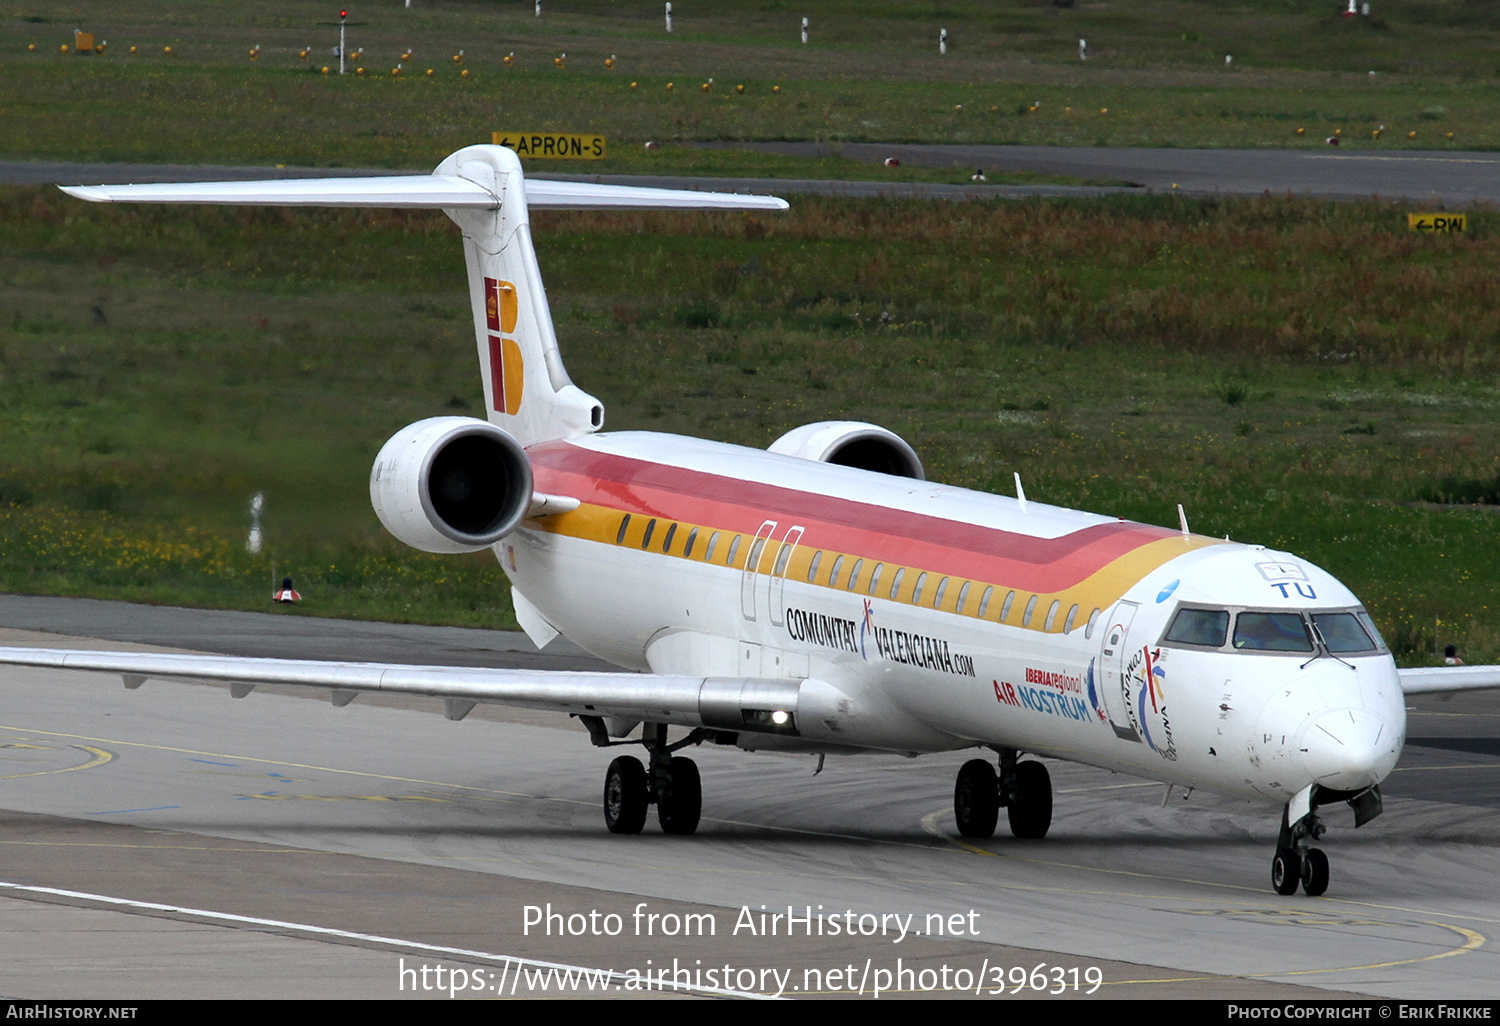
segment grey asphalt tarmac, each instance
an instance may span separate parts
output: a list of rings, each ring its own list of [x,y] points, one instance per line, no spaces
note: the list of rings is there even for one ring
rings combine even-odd
[[[678,188],[759,193],[948,198],[1017,198],[1042,195],[1061,196],[1143,191],[1249,195],[1290,193],[1348,199],[1376,196],[1458,206],[1478,202],[1500,202],[1500,154],[1474,151],[1403,151],[1384,153],[1315,146],[1283,150],[1218,150],[1003,146],[953,146],[847,143],[727,143],[706,145],[799,155],[833,154],[876,164],[895,156],[903,165],[1034,172],[1125,184],[1117,186],[1011,186],[980,184],[915,184],[902,182],[900,168],[891,168],[889,181],[697,178],[662,176],[548,174],[543,168],[527,172],[533,177]],[[412,171],[37,162],[4,162],[0,164],[0,184],[114,184],[136,182],[406,174]]]
[[[1414,704],[1407,756],[1388,782],[1386,815],[1358,832],[1331,815],[1334,885],[1325,899],[1277,898],[1266,884],[1276,810],[1198,793],[1163,808],[1160,785],[1053,761],[1057,817],[1045,842],[959,839],[949,807],[954,772],[966,753],[912,760],[883,756],[831,760],[818,776],[810,759],[695,748],[705,785],[705,821],[696,838],[610,836],[602,827],[598,793],[611,751],[591,749],[583,731],[565,720],[443,719],[435,703],[392,709],[361,699],[341,710],[320,699],[262,692],[235,702],[220,687],[153,683],[129,693],[111,676],[24,670],[0,675],[0,814],[0,995],[23,997],[309,996],[444,997],[401,969],[462,966],[481,986],[460,996],[493,996],[522,958],[614,971],[733,967],[732,985],[775,992],[777,970],[791,996],[839,996],[881,980],[900,994],[923,995],[941,979],[1012,979],[1015,967],[1061,971],[1060,997],[1081,997],[1094,968],[1101,995],[1292,999],[1361,995],[1494,998],[1500,990],[1492,935],[1500,919],[1492,884],[1500,802],[1500,699],[1488,695]],[[503,633],[369,624],[263,613],[228,613],[4,596],[0,643],[92,648],[149,643],[228,653],[368,658],[384,643],[416,663],[537,658],[524,640]],[[765,910],[914,916],[913,936],[747,932],[733,927]],[[529,907],[619,917],[620,933],[558,934],[525,927]],[[689,915],[717,924],[712,937],[662,931]],[[533,974],[515,996],[542,996]],[[609,996],[637,996],[618,978]],[[654,933],[632,916],[659,914]]]
[[[834,759],[815,777],[810,759],[700,749],[706,819],[696,838],[608,836],[597,806],[610,751],[592,749],[578,725],[541,714],[482,708],[459,725],[445,722],[434,703],[357,701],[347,708],[268,688],[235,702],[218,687],[153,683],[129,693],[113,677],[24,670],[0,674],[0,997],[444,997],[459,965],[468,973],[461,996],[495,997],[517,982],[520,958],[617,971],[604,992],[530,978],[517,997],[567,992],[649,997],[705,993],[715,985],[796,996],[844,996],[885,979],[894,996],[925,996],[965,978],[972,996],[1013,998],[1018,968],[1026,997],[1083,997],[1095,969],[1101,995],[1295,999],[1349,996],[1500,997],[1493,876],[1500,829],[1500,695],[1412,701],[1409,747],[1386,787],[1387,813],[1357,833],[1341,818],[1325,840],[1335,881],[1324,899],[1278,898],[1267,887],[1276,810],[1201,794],[1163,802],[1161,785],[1053,762],[1057,815],[1045,842],[959,839],[950,812],[953,775],[966,753],[912,760],[889,756]],[[578,670],[600,665],[585,653],[558,643],[541,652],[514,633],[323,620],[289,612],[218,612],[0,595],[0,643],[68,647],[153,646],[227,654]],[[1148,189],[1429,197],[1439,188],[1450,203],[1497,199],[1489,154],[1375,156],[1286,152],[1194,156],[1194,151],[924,151],[900,157],[1133,181]],[[0,181],[89,182],[262,177],[268,169],[0,164]],[[920,935],[775,933],[734,929],[762,909],[915,918]],[[1007,187],[608,178],[601,180],[788,193],[854,188],[905,195],[1026,196]],[[550,908],[565,915],[555,934],[526,927],[528,908]],[[566,926],[594,912],[619,916],[620,933]],[[639,981],[670,967],[672,985],[628,988],[625,973]],[[682,932],[688,916],[718,924],[712,937]],[[634,912],[660,916],[645,933]]]

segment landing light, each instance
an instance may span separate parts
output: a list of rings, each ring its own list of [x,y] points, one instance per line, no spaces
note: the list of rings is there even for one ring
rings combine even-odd
[[[778,726],[782,726],[786,725],[790,718],[789,714],[783,710],[777,710],[771,713],[771,719],[774,724]]]

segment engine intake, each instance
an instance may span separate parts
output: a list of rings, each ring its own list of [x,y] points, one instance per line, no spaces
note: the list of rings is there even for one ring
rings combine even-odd
[[[531,506],[533,479],[529,461],[519,443],[500,427],[475,418],[438,416],[411,424],[392,437],[378,454],[370,478],[371,502],[380,521],[395,537],[419,550],[436,553],[473,552],[488,547],[514,531]]]
[[[861,422],[835,421],[808,424],[789,431],[769,446],[770,452],[918,480],[925,480],[925,472],[919,457],[909,444],[893,432],[877,425]]]

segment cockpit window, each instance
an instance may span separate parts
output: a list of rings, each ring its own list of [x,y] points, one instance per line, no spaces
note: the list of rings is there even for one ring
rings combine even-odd
[[[1389,648],[1369,615],[1365,610],[1362,609],[1357,611],[1357,617],[1368,633],[1374,640],[1379,648],[1384,649]]]
[[[1165,637],[1166,642],[1219,648],[1224,645],[1229,622],[1229,613],[1223,610],[1196,609],[1184,608],[1179,611]]]
[[[1353,613],[1342,612],[1338,613],[1314,613],[1311,617],[1330,653],[1341,654],[1373,651],[1378,647]]]
[[[1302,616],[1296,613],[1243,612],[1237,616],[1233,642],[1234,649],[1257,651],[1302,652],[1313,652],[1313,645]]]

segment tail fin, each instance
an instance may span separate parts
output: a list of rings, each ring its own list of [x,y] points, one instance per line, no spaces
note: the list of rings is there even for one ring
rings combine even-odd
[[[442,162],[431,175],[338,179],[302,179],[63,188],[72,196],[90,201],[262,205],[306,205],[442,209],[461,228],[488,419],[509,431],[522,445],[596,431],[603,425],[603,404],[572,384],[563,365],[529,230],[529,209],[786,209],[786,202],[770,197],[548,181],[525,182],[518,156],[507,148],[480,144],[459,150]]]

